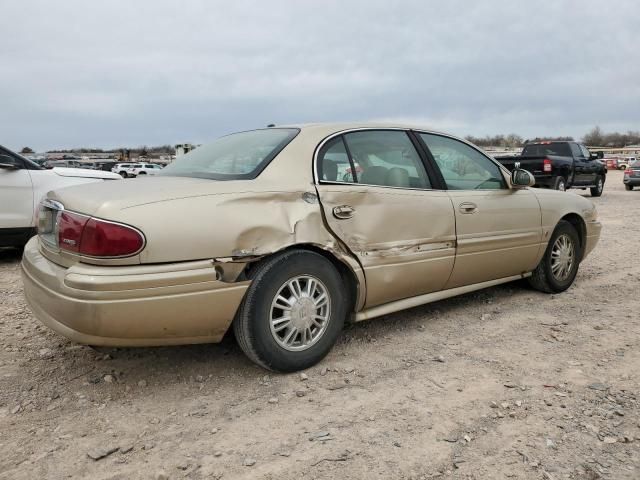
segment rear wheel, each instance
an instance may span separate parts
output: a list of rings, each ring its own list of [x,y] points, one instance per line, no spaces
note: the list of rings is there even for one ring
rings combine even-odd
[[[146,175],[146,172],[142,171],[138,172],[138,175]]]
[[[590,188],[590,192],[592,197],[599,197],[602,195],[604,186],[604,180],[602,176],[598,176],[596,179],[596,186]]]
[[[625,184],[625,188],[628,192],[629,191],[633,190],[633,185],[627,184]]]
[[[339,273],[330,261],[317,253],[299,250],[286,252],[262,263],[251,275],[252,281],[234,321],[234,332],[240,346],[249,359],[267,369],[284,372],[288,372],[305,369],[314,365],[327,355],[337,339],[343,327],[347,311],[347,300],[344,295],[345,289]]]
[[[559,176],[555,178],[553,186],[553,189],[561,191],[566,191],[566,181],[564,177],[560,176]]]
[[[119,173],[122,178],[127,178],[127,173],[123,171],[122,171]]]
[[[577,273],[582,254],[579,237],[575,227],[569,222],[562,220],[558,224],[552,235],[544,255],[541,261],[528,279],[530,285],[536,289],[548,293],[558,293],[566,290],[571,286]]]

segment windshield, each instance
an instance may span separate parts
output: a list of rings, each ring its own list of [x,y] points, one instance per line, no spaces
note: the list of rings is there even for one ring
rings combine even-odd
[[[551,143],[535,144],[529,144],[524,147],[522,154],[522,156],[543,156],[550,155],[571,157],[572,156],[569,144],[565,142],[549,142]]]
[[[255,179],[269,163],[298,133],[299,129],[270,128],[237,133],[222,137],[210,144],[199,147],[179,158],[164,168],[157,174],[168,176],[184,176],[220,180]]]

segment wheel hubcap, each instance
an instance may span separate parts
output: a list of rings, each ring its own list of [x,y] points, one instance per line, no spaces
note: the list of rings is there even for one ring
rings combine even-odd
[[[553,246],[551,254],[551,268],[554,278],[559,281],[564,281],[570,276],[575,260],[575,250],[573,240],[567,235],[562,233],[556,240]]]
[[[308,349],[318,341],[324,333],[329,322],[331,304],[328,290],[320,280],[312,276],[303,275],[292,278],[280,287],[271,305],[270,314],[270,329],[273,337],[282,348],[291,351],[300,351]]]
[[[560,182],[558,188],[558,190],[563,191],[567,190],[566,189],[565,184],[564,182]]]
[[[602,180],[598,180],[597,187],[598,192],[601,192],[603,188],[603,184]]]

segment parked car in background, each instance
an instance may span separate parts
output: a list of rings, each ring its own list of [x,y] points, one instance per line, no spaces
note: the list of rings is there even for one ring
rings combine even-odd
[[[640,186],[640,160],[635,160],[637,161],[632,162],[624,172],[623,180],[626,190],[631,191],[635,187]]]
[[[154,175],[158,173],[162,168],[162,166],[156,164],[144,163],[138,163],[130,166],[126,171],[128,177],[135,177],[139,175]]]
[[[75,160],[49,160],[44,163],[45,168],[50,169],[57,167],[60,168],[82,168],[82,162]]]
[[[516,168],[511,174],[493,159],[465,140],[423,129],[394,125],[326,124],[263,129],[228,135],[181,157],[144,182],[111,182],[50,192],[39,208],[39,235],[26,246],[22,264],[25,295],[37,319],[74,341],[94,345],[135,346],[219,342],[230,327],[247,357],[266,368],[283,372],[306,369],[328,354],[346,322],[366,320],[411,307],[526,277],[534,288],[554,294],[571,287],[581,262],[597,244],[601,227],[591,200],[550,190],[530,189],[535,180],[530,173]],[[344,163],[353,166],[348,177]]]
[[[633,156],[626,156],[618,158],[617,167],[618,169],[623,170],[627,169],[632,163],[637,161],[638,159],[637,157]]]
[[[101,161],[96,161],[95,166],[96,164],[95,168],[99,170],[107,171],[111,172],[116,163],[115,161],[105,160],[104,161],[100,160]]]
[[[111,171],[118,174],[123,178],[127,178],[127,169],[135,163],[130,162],[128,163],[117,163],[112,167]]]
[[[616,157],[604,157],[602,160],[605,166],[608,170],[613,170],[618,169],[618,158]]]
[[[99,182],[110,179],[117,179],[121,177],[109,172],[71,168],[61,168],[45,169],[18,154],[0,146],[0,246],[23,246],[35,232],[35,213],[40,201],[48,191],[74,185]]]
[[[571,141],[547,141],[526,144],[520,156],[500,157],[495,158],[510,171],[514,169],[515,164],[519,163],[522,168],[532,172],[536,180],[536,186],[550,188],[563,191],[570,188],[590,189],[591,196],[598,197],[602,195],[607,171],[606,167],[599,161],[598,154],[591,154],[585,145]]]

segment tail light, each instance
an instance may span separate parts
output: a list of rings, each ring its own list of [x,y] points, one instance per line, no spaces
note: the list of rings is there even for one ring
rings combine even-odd
[[[81,241],[84,229],[89,217],[65,211],[62,211],[58,219],[58,246],[62,249],[74,252],[79,254]]]
[[[624,172],[625,175],[631,175],[632,171],[631,169],[625,169]]]
[[[139,252],[145,245],[144,235],[139,230],[123,224],[111,222],[64,210],[58,210],[57,217],[48,222],[40,221],[39,226],[39,234],[46,242],[63,250],[92,257],[124,257],[133,255]],[[52,231],[57,232],[55,245],[53,239],[48,237]],[[46,223],[54,224],[46,228]],[[46,212],[46,207],[42,210]]]
[[[113,257],[130,256],[140,251],[144,245],[144,238],[141,232],[131,227],[124,225],[93,218],[86,221],[80,244],[79,254],[98,257]]]
[[[551,172],[552,170],[552,163],[550,159],[546,158],[545,158],[543,162],[543,171],[546,172]]]

